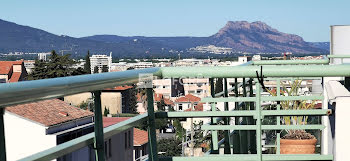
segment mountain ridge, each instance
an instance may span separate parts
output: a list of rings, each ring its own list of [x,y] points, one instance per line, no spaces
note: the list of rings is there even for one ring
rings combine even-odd
[[[297,35],[284,33],[279,31],[260,21],[250,23],[246,21],[230,21],[216,33],[211,36],[205,37],[182,36],[176,37],[156,37],[134,36],[102,35],[96,35],[78,38],[67,36],[59,36],[43,30],[6,21],[0,19],[0,52],[11,52],[15,51],[30,52],[43,52],[53,50],[64,50],[81,55],[85,54],[88,49],[93,53],[106,53],[113,52],[115,56],[143,56],[149,54],[156,56],[169,55],[171,50],[185,51],[190,48],[203,45],[213,45],[232,48],[236,51],[242,51],[255,53],[260,52],[266,52],[275,53],[288,51],[298,53],[323,53],[327,51],[322,43],[313,43],[305,42],[302,37]]]

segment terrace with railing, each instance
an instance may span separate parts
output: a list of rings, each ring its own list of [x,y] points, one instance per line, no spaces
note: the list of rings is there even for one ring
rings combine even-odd
[[[343,64],[335,65],[328,62],[335,57],[330,56],[320,60],[286,60],[254,61],[238,66],[226,67],[174,67],[154,68],[68,77],[20,82],[16,83],[0,84],[0,105],[1,109],[0,122],[0,161],[6,161],[6,155],[3,113],[6,106],[19,104],[60,97],[85,92],[92,92],[94,96],[95,112],[95,132],[91,133],[61,144],[23,159],[20,161],[38,161],[51,160],[93,144],[96,154],[96,160],[105,161],[104,150],[104,139],[147,121],[149,140],[149,152],[148,159],[152,161],[165,160],[181,161],[190,160],[199,160],[203,161],[210,160],[235,160],[239,161],[246,160],[258,161],[269,160],[345,160],[349,156],[345,153],[348,142],[346,128],[346,106],[350,104],[349,93],[337,80],[345,80],[345,86],[349,87],[346,77],[350,77],[350,65]],[[117,124],[103,128],[102,119],[100,90],[114,86],[138,83],[140,74],[151,74],[159,78],[209,78],[211,90],[211,97],[204,98],[200,101],[211,104],[211,111],[193,112],[154,112],[153,88],[146,88],[148,113],[139,115]],[[202,157],[158,157],[155,123],[156,118],[210,118],[212,122],[201,126],[201,130],[207,130],[211,132],[210,150]],[[281,154],[280,137],[284,131],[299,129],[312,131],[318,140],[315,154]],[[318,82],[323,91],[318,92],[289,92],[302,85],[293,85],[307,80]],[[271,130],[276,138],[274,145],[262,145],[262,135]],[[214,92],[214,78],[224,78],[224,92],[216,94]],[[216,106],[217,102],[225,102],[225,111],[217,111]],[[321,109],[301,108],[308,107],[316,102],[322,103]],[[235,79],[235,87],[227,88],[227,78]],[[336,117],[335,130],[331,126],[330,117]],[[229,111],[229,102],[235,102],[234,110]],[[220,142],[217,134],[223,130],[224,137]],[[307,123],[308,117],[316,119],[313,123]],[[231,90],[235,93],[234,97],[227,95]],[[294,117],[300,123],[290,123]],[[268,153],[264,152],[266,148],[274,149]],[[242,83],[237,83],[240,78],[244,79]],[[344,143],[333,143],[340,140]],[[330,135],[332,131],[335,136]],[[336,102],[337,112],[335,109]]]

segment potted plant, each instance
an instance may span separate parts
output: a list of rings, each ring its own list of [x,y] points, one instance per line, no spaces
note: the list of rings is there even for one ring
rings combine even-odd
[[[315,148],[317,140],[316,137],[309,133],[304,130],[286,130],[286,135],[283,136],[280,141],[280,154],[315,154]],[[300,110],[311,109],[315,107],[316,100],[313,100],[311,103],[307,101],[293,100],[286,101],[281,101],[280,104],[283,110]],[[287,88],[285,84],[281,83],[283,90],[281,90],[281,96],[298,96],[300,87],[303,80],[294,80],[292,84],[288,81],[290,88]],[[307,125],[308,116],[285,116],[281,118],[282,124],[287,125]],[[266,89],[271,95],[276,96],[276,90],[269,91],[271,90]]]

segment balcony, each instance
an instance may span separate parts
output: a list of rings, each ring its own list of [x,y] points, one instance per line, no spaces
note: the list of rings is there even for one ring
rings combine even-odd
[[[209,161],[214,160],[235,160],[239,161],[246,160],[258,161],[267,160],[332,160],[345,161],[349,157],[346,153],[346,147],[349,142],[346,125],[348,111],[346,107],[350,104],[349,93],[338,81],[334,81],[333,77],[342,80],[346,77],[350,77],[350,65],[333,65],[328,62],[336,57],[325,58],[320,60],[284,60],[262,61],[251,61],[239,66],[227,67],[173,67],[155,68],[69,77],[10,83],[0,85],[0,106],[3,107],[53,98],[85,92],[92,92],[94,96],[95,108],[94,113],[95,117],[94,132],[56,146],[23,159],[21,161],[34,161],[52,160],[87,146],[94,146],[96,154],[96,160],[105,161],[104,139],[119,133],[126,129],[137,126],[147,121],[149,140],[149,160],[153,161],[164,160],[182,161],[191,160]],[[137,116],[117,124],[103,128],[101,107],[100,90],[120,85],[133,84],[138,83],[140,75],[151,74],[159,78],[209,78],[211,96],[200,100],[211,104],[211,111],[195,112],[154,112],[153,87],[151,82],[150,88],[146,88],[148,113]],[[210,118],[211,122],[201,126],[200,130],[211,131],[210,150],[203,157],[158,157],[155,123],[156,118]],[[319,134],[317,146],[318,151],[314,154],[281,154],[280,140],[282,131],[295,129],[314,130]],[[293,87],[287,83],[307,80],[319,80],[321,89],[326,89],[318,93],[308,93],[284,94]],[[289,101],[310,103],[316,101],[322,103],[321,109],[284,109],[283,103]],[[293,117],[302,118],[307,116],[319,118],[319,122],[312,124],[282,124],[285,119]],[[0,139],[1,155],[0,160],[6,161],[6,154],[3,115],[0,115]],[[275,145],[262,145],[262,135],[266,130],[273,131],[276,135]],[[224,92],[214,94],[214,78],[224,78]],[[235,83],[235,87],[227,88],[227,78],[243,79],[243,83]],[[214,105],[219,102],[225,102],[225,111],[218,111]],[[228,102],[235,102],[234,110],[230,111]],[[275,90],[275,92],[268,91],[265,85],[270,81],[269,88]],[[273,120],[269,125],[265,123],[266,118]],[[223,131],[224,137],[221,141],[218,135]],[[336,131],[332,125],[332,118],[336,120],[335,125]],[[236,94],[233,96],[227,96],[232,90]],[[267,148],[271,148],[273,152],[263,152]],[[346,79],[344,85],[348,85]],[[331,132],[336,133],[333,137]]]

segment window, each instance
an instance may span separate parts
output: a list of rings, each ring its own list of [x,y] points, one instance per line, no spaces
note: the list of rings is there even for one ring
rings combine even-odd
[[[179,110],[182,110],[183,108],[182,104],[179,104]]]

